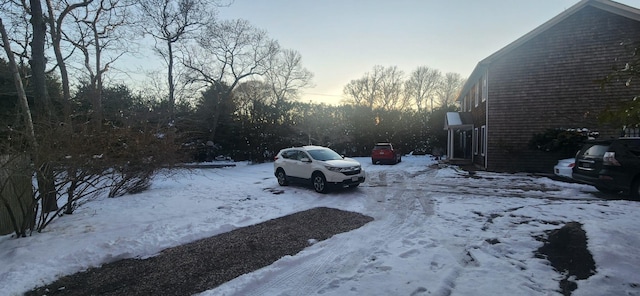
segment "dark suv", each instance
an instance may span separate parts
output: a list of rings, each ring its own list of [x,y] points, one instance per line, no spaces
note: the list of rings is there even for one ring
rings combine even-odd
[[[584,144],[580,151],[576,155],[576,160],[572,175],[573,179],[595,186],[600,192],[615,193],[622,191],[627,192],[634,199],[640,199],[640,138],[618,138],[618,139],[590,141]]]

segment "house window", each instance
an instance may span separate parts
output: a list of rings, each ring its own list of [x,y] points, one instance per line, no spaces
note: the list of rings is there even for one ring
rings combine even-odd
[[[480,153],[483,157],[485,155],[486,149],[487,136],[486,133],[486,125],[482,125],[481,127],[480,144]]]
[[[478,107],[479,103],[479,92],[481,91],[480,82],[480,80],[474,87],[474,93],[475,107]]]
[[[462,110],[463,112],[466,111],[467,101],[467,96],[465,95],[462,101]]]
[[[475,101],[475,106],[477,106],[477,100],[475,100],[476,96],[477,92],[477,84],[475,84],[470,88],[469,97],[470,95],[469,101],[471,106],[473,106]]]
[[[478,132],[478,128],[474,128],[473,134],[473,138],[475,143],[475,145],[473,145],[473,151],[474,155],[477,155],[479,149],[478,149],[480,141],[479,135]]]
[[[482,82],[482,90],[481,94],[482,98],[482,102],[484,102],[487,100],[488,94],[488,87],[487,74],[486,74],[481,78]]]
[[[471,105],[470,107],[469,97],[468,93],[466,96],[465,94],[464,101],[464,106],[463,111],[470,111]]]

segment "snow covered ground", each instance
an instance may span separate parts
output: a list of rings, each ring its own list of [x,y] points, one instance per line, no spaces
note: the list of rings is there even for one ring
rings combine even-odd
[[[198,169],[169,176],[159,176],[148,192],[116,198],[98,198],[78,209],[75,214],[61,217],[43,233],[20,239],[4,236],[0,237],[0,295],[14,295],[53,281],[58,277],[124,258],[153,256],[163,249],[303,210],[322,206],[363,213],[376,219],[359,229],[316,243],[294,256],[287,256],[267,267],[239,277],[201,295],[556,295],[562,275],[552,269],[548,261],[536,258],[533,253],[543,244],[534,238],[571,221],[581,222],[588,236],[588,245],[596,263],[596,274],[585,280],[579,280],[573,295],[640,295],[640,260],[638,226],[640,202],[600,199],[592,187],[519,174],[502,174],[479,172],[473,176],[452,167],[433,167],[434,162],[427,156],[405,156],[402,163],[392,166],[373,166],[368,158],[359,158],[367,172],[368,180],[356,190],[339,191],[324,195],[303,186],[278,187],[271,163],[251,165],[242,163],[237,166],[219,169]]]

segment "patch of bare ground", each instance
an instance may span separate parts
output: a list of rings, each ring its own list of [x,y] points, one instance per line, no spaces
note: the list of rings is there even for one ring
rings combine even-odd
[[[61,278],[51,284],[29,291],[24,295],[190,295],[211,289],[239,276],[269,265],[287,255],[294,255],[311,245],[310,240],[317,241],[328,239],[334,235],[356,229],[373,220],[373,218],[357,213],[322,207],[311,209],[243,228],[162,251],[159,255],[145,259],[125,259]]]
[[[590,252],[587,247],[587,238],[581,224],[577,222],[569,222],[559,229],[548,231],[546,238],[541,237],[537,238],[545,243],[537,250],[536,255],[537,257],[549,260],[554,269],[565,275],[564,279],[560,281],[560,292],[566,296],[571,295],[574,290],[577,289],[577,283],[571,279],[581,280],[586,279],[595,273],[596,269],[595,262]]]

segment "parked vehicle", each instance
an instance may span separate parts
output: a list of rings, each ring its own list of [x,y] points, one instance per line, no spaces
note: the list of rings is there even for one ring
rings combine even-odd
[[[399,149],[394,149],[392,143],[377,143],[372,150],[371,154],[372,164],[385,163],[396,164],[402,161],[402,154]]]
[[[344,157],[329,148],[317,146],[306,146],[283,149],[275,156],[274,163],[274,173],[277,178],[279,185],[285,186],[294,181],[311,184],[316,192],[325,193],[332,187],[356,187],[365,181],[365,172],[362,168],[359,162],[353,159]]]
[[[573,168],[575,165],[575,158],[566,158],[568,159],[564,159],[558,160],[558,162],[554,167],[554,174],[557,176],[567,178],[572,178],[572,174]]]
[[[576,163],[572,175],[573,179],[595,186],[599,191],[610,193],[625,192],[635,199],[640,199],[640,138],[619,138],[611,140],[591,141],[584,144],[581,150],[576,154]]]

